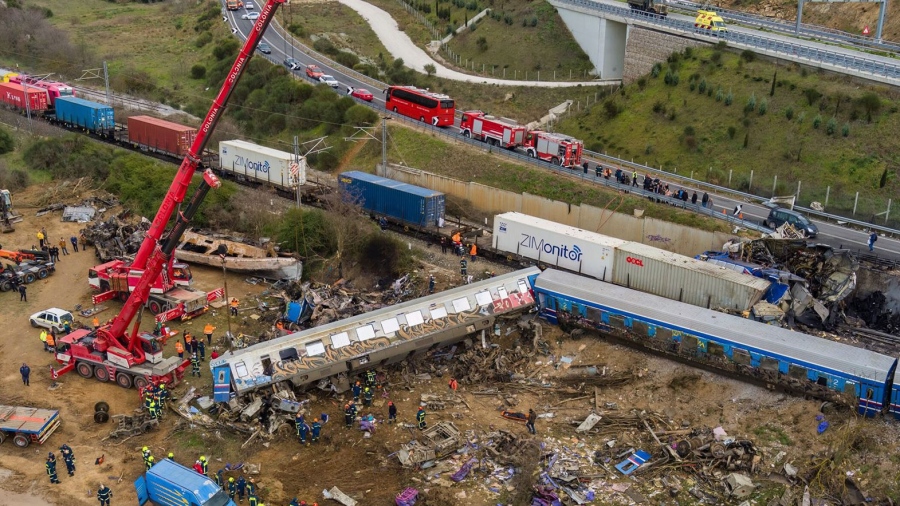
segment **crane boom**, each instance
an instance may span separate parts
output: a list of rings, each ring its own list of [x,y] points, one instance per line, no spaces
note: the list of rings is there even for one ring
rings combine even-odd
[[[268,0],[262,9],[239,54],[209,110],[188,153],[181,164],[143,241],[132,267],[144,270],[139,282],[110,326],[101,328],[99,332],[106,344],[118,343],[121,347],[137,355],[140,363],[143,353],[136,339],[126,336],[127,328],[147,300],[152,283],[160,274],[188,224],[210,188],[219,187],[218,179],[208,170],[204,170],[204,178],[187,208],[179,214],[176,224],[168,236],[164,245],[160,246],[159,242],[176,206],[183,201],[188,187],[197,168],[201,166],[200,156],[249,60],[274,16],[278,6],[287,0]]]

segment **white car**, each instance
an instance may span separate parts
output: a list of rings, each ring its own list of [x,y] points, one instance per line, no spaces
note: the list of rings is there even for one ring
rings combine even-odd
[[[245,3],[245,9],[249,11],[255,9],[255,7],[253,3],[248,1],[248,2]]]
[[[243,14],[241,17],[242,19],[247,20],[257,20],[259,17],[259,13],[255,12],[249,12],[251,13]]]
[[[319,77],[319,82],[324,83],[334,88],[339,88],[340,84],[333,76],[325,74]]]
[[[58,333],[63,333],[65,321],[69,323],[70,328],[73,328],[74,318],[70,312],[59,308],[50,308],[40,312],[30,315],[30,323],[33,327],[37,328],[41,327],[54,330]]]

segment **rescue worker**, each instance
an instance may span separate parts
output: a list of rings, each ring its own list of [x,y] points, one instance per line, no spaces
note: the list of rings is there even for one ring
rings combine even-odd
[[[249,492],[248,497],[249,506],[259,506],[258,502],[258,498],[253,492]]]
[[[207,339],[207,344],[211,346],[211,341],[213,332],[215,331],[216,327],[212,326],[211,323],[207,323],[204,328],[203,332],[205,335]]]
[[[463,279],[464,284],[465,283],[467,276],[467,262],[465,258],[460,259],[460,272]]]
[[[158,392],[160,408],[160,415],[162,418],[162,413],[164,410],[166,401],[169,396],[169,392],[167,388],[165,383],[161,383],[158,388]]]
[[[353,418],[353,414],[349,403],[345,405],[345,424],[347,428],[352,428]]]
[[[239,502],[242,502],[245,494],[246,488],[246,481],[244,476],[240,476],[237,481],[236,485],[237,489],[237,494],[239,498]]]
[[[221,487],[224,485],[224,481],[223,475],[224,469],[221,469],[215,473],[215,481],[217,486]]]
[[[388,423],[390,424],[395,422],[396,420],[397,415],[397,411],[396,407],[392,401],[389,401],[388,404],[389,414]]]
[[[477,247],[475,243],[472,243],[470,250],[470,257],[472,262],[475,262],[477,257]]]
[[[74,476],[74,475],[76,469],[75,464],[75,458],[74,454],[72,450],[67,444],[63,444],[60,448],[61,454],[64,460],[69,476]]]
[[[148,407],[149,416],[153,419],[158,419],[159,415],[158,406],[155,400],[151,399],[151,401]]]
[[[426,423],[425,418],[426,414],[424,409],[421,405],[417,411],[416,418],[419,430],[424,430],[426,427]]]
[[[295,418],[295,428],[298,436],[299,438],[300,432],[300,428],[305,422],[304,416],[303,414],[298,412],[298,413]]]
[[[142,456],[144,461],[146,462],[151,455],[151,452],[147,446],[142,447]]]
[[[30,385],[30,372],[31,372],[30,368],[27,363],[23,363],[19,370],[22,378],[23,383],[26,387]]]
[[[251,478],[247,484],[247,491],[249,495],[256,495],[256,488],[255,479]]]
[[[355,419],[357,415],[358,411],[355,402],[352,401],[348,404],[350,404],[350,408],[352,413],[352,417]]]
[[[184,344],[185,348],[188,352],[190,352],[192,347],[192,342],[193,338],[191,334],[187,331],[185,331],[183,335]]]
[[[230,304],[230,312],[231,316],[238,316],[238,307],[239,303],[238,299],[234,298],[232,298]]]
[[[50,452],[47,459],[46,464],[46,469],[51,483],[55,484],[59,484],[60,482],[58,479],[56,468],[56,458],[54,454]]]
[[[528,415],[526,421],[526,427],[530,434],[536,434],[535,426],[534,426],[536,419],[536,414],[533,409],[529,409]]]
[[[101,484],[97,492],[97,496],[100,506],[110,506],[110,500],[112,496],[112,491],[107,487],[103,484]]]
[[[298,433],[300,440],[301,445],[307,444],[307,437],[310,430],[309,425],[304,422],[299,425],[298,429]]]
[[[63,330],[67,336],[71,333],[71,324],[67,319],[63,324]]]
[[[364,399],[364,406],[369,408],[372,404],[373,398],[373,393],[369,387],[366,387],[363,395]]]
[[[205,475],[203,476],[208,476],[208,464],[207,460],[205,456],[200,456],[199,461],[201,465],[202,470],[201,474]]]
[[[44,349],[44,351],[49,351],[49,349],[47,345],[47,338],[48,334],[46,330],[42,330],[40,334],[40,339],[43,345]]]
[[[200,371],[199,360],[196,354],[192,354],[191,358],[192,370],[192,376],[196,376],[199,377],[201,376]]]
[[[46,340],[47,350],[48,351],[52,353],[56,352],[55,351],[55,334],[52,330],[47,336]]]
[[[235,497],[236,491],[236,485],[235,481],[233,477],[229,477],[228,480],[227,493],[228,491],[229,498],[233,501]]]
[[[429,285],[428,290],[429,294],[433,294],[434,293],[435,283],[435,279],[433,275],[429,275]]]
[[[359,400],[362,389],[360,381],[357,381],[352,387],[353,399],[355,402],[359,402]]]
[[[152,455],[147,458],[145,462],[146,468],[146,470],[150,470],[155,463],[155,459]]]
[[[178,357],[183,359],[184,353],[184,347],[181,341],[176,341],[175,345],[175,349],[178,356]]]
[[[194,338],[191,334],[190,350],[192,354],[198,354],[200,340]]]
[[[200,357],[200,361],[205,362],[206,346],[202,340],[196,340],[197,342],[197,346],[199,353]]]
[[[166,459],[174,461],[174,453],[170,452],[169,452]]]
[[[317,443],[319,439],[321,429],[321,425],[318,418],[315,418],[311,428],[312,430],[312,442]]]
[[[92,320],[92,324],[95,330],[99,329],[100,324],[99,319],[95,316]]]
[[[366,373],[366,378],[367,386],[375,388],[376,384],[376,372],[373,370],[368,370]]]
[[[289,504],[289,506],[300,506],[300,503],[299,503],[297,498],[295,496]]]

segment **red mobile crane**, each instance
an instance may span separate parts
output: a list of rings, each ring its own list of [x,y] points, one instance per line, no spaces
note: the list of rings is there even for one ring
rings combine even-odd
[[[221,184],[211,171],[202,167],[200,156],[250,58],[275,14],[278,6],[287,0],[267,0],[247,39],[204,120],[164,199],[135,259],[134,267],[143,269],[143,274],[119,313],[110,323],[94,330],[80,329],[58,339],[56,358],[64,366],[58,370],[51,369],[54,379],[74,369],[83,377],[94,377],[102,382],[113,380],[124,388],[136,387],[142,389],[151,382],[175,384],[181,379],[190,362],[174,356],[163,360],[162,353],[166,338],[139,332],[140,319],[134,324],[129,335],[128,328],[148,299],[152,284],[163,271],[185,230],[210,189]],[[185,209],[179,213],[171,231],[163,239],[163,232],[177,205],[183,200],[196,169],[203,170],[203,179]]]

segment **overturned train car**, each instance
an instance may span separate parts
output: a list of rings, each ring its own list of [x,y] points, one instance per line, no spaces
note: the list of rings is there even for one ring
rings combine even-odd
[[[497,318],[531,309],[534,305],[532,281],[540,272],[537,268],[528,268],[446,291],[258,344],[209,362],[214,380],[214,400],[225,403],[234,395],[240,395],[283,381],[289,381],[297,388],[328,379],[340,389],[349,387],[347,376],[370,368],[399,362],[412,355],[459,341],[480,330],[490,330]]]

